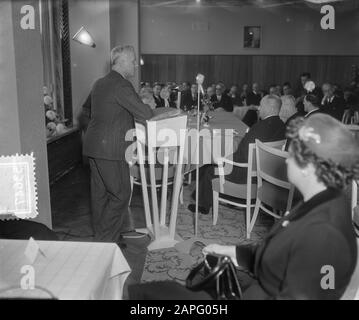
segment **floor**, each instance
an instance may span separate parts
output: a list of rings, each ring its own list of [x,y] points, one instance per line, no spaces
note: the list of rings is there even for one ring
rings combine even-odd
[[[51,203],[53,224],[53,228],[61,240],[68,241],[83,241],[88,242],[93,240],[93,233],[91,225],[90,194],[89,178],[90,174],[88,167],[80,166],[75,169],[65,176],[51,187]],[[127,284],[140,282],[143,270],[147,252],[147,246],[151,240],[147,237],[143,239],[127,240],[127,248],[122,251],[132,270],[131,274],[126,283]],[[145,227],[141,194],[139,189],[135,187],[133,197],[131,203],[131,211],[134,218],[136,227]]]
[[[80,166],[69,173],[51,187],[51,201],[53,224],[54,231],[58,234],[60,240],[71,241],[92,241],[93,235],[91,224],[90,195],[89,179],[90,175],[89,168],[85,166]],[[148,253],[147,247],[151,239],[147,238],[127,241],[128,245],[123,253],[132,270],[125,286],[124,293],[126,298],[128,284],[158,280],[183,280],[199,256],[197,251],[190,260],[190,255],[184,255],[173,249]],[[232,244],[240,243],[245,240],[244,215],[238,215],[238,209],[220,207],[220,216],[217,226],[212,226],[212,215],[200,217],[202,226],[200,232],[205,239],[213,239],[215,243]],[[192,233],[193,216],[188,212],[187,207],[192,187],[185,187],[185,203],[179,207],[178,230],[183,239],[189,238]],[[135,186],[130,208],[137,229],[145,226],[141,187]],[[267,216],[259,219],[258,224],[254,231],[254,240],[259,241],[267,231],[273,222],[271,217]]]

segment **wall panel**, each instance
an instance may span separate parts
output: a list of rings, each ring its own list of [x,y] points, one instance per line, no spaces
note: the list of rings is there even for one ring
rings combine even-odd
[[[141,70],[141,81],[148,81],[152,83],[158,81],[162,82],[173,81],[180,83],[183,81],[188,81],[193,82],[197,73],[200,72],[206,76],[205,83],[207,85],[217,81],[224,81],[228,86],[233,83],[237,83],[241,84],[245,82],[251,83],[254,81],[258,82],[261,86],[267,87],[272,84],[277,83],[281,84],[289,80],[293,86],[298,85],[299,77],[300,73],[307,71],[311,72],[313,80],[319,84],[329,81],[345,86],[349,84],[351,80],[351,75],[352,65],[359,65],[359,56],[306,56],[284,55],[177,55],[148,54],[143,56],[145,63]]]

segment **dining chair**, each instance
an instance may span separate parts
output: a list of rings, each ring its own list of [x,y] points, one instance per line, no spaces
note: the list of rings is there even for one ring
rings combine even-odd
[[[248,161],[247,163],[238,163],[225,158],[218,158],[218,169],[219,177],[212,180],[213,196],[213,225],[216,225],[218,218],[218,214],[219,202],[227,203],[242,208],[246,208],[246,220],[247,236],[249,228],[251,215],[251,209],[255,206],[251,201],[256,198],[257,188],[257,184],[252,180],[257,176],[256,166],[255,143],[249,144]],[[232,169],[233,167],[247,168],[247,184],[237,184],[225,179],[224,164],[230,165]],[[282,149],[285,145],[286,140],[280,140],[282,141],[266,142],[265,144],[274,148]],[[245,203],[240,203],[224,198],[221,194],[233,197],[239,200],[245,199]]]
[[[289,156],[288,152],[273,148],[257,140],[256,142],[257,177],[257,196],[253,216],[250,222],[249,229],[247,232],[247,238],[249,238],[258,216],[260,209],[275,218],[281,218],[280,212],[283,213],[290,210],[292,206],[293,199],[295,188],[288,180],[287,173],[286,160]]]

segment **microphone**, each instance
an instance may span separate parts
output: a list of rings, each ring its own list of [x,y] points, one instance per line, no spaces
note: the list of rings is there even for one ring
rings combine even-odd
[[[204,94],[203,86],[202,86],[204,81],[204,77],[205,79],[204,75],[203,75],[199,73],[200,74],[197,74],[196,78],[196,82],[198,86],[198,87],[202,94]]]

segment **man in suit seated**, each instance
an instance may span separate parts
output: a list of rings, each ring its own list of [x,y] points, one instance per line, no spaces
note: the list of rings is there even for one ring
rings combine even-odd
[[[247,94],[246,102],[247,106],[259,106],[262,96],[260,92],[258,83],[253,83],[252,86],[252,91]],[[250,127],[254,125],[258,120],[257,114],[256,110],[250,109],[249,109],[242,120],[246,125]]]
[[[4,221],[0,220],[0,239],[15,239],[26,240],[32,237],[36,240],[45,240],[43,241],[54,240],[54,241],[58,240],[56,233],[54,232],[44,225],[33,221],[27,220],[8,220]]]
[[[237,150],[233,155],[233,161],[240,163],[248,163],[248,154],[249,144],[255,142],[255,138],[263,142],[271,142],[285,139],[285,135],[286,127],[279,117],[280,108],[282,103],[279,97],[272,95],[267,95],[261,100],[259,110],[259,116],[261,120],[251,127],[241,141]],[[212,185],[211,181],[215,178],[215,167],[212,165],[208,165],[200,168],[199,195],[199,211],[203,214],[208,214],[212,204]],[[226,180],[239,184],[247,184],[247,172],[246,168],[242,168],[234,167],[231,173],[226,176]],[[195,204],[189,204],[188,209],[193,212],[195,211]],[[194,199],[194,194],[192,196]]]
[[[233,112],[233,104],[231,98],[226,94],[225,93],[225,87],[223,83],[220,82],[216,84],[215,93],[211,98],[212,103],[213,101],[214,109],[217,111],[222,111]]]
[[[233,84],[228,94],[232,101],[232,104],[235,106],[242,106],[242,103],[240,95],[238,89],[238,85],[234,84]]]
[[[191,90],[183,94],[181,101],[181,109],[186,110],[190,110],[198,108],[197,107],[198,99],[198,89],[197,84],[192,84],[190,89]]]
[[[322,112],[323,112],[330,115],[335,118],[339,121],[341,121],[344,113],[344,107],[345,103],[344,99],[339,97],[334,94],[334,90],[333,86],[329,83],[326,83],[322,85],[322,91],[324,96],[322,100]]]
[[[155,83],[153,89],[153,96],[156,104],[156,108],[166,107],[165,106],[165,102],[163,98],[160,95],[162,88],[162,87],[159,83]]]

